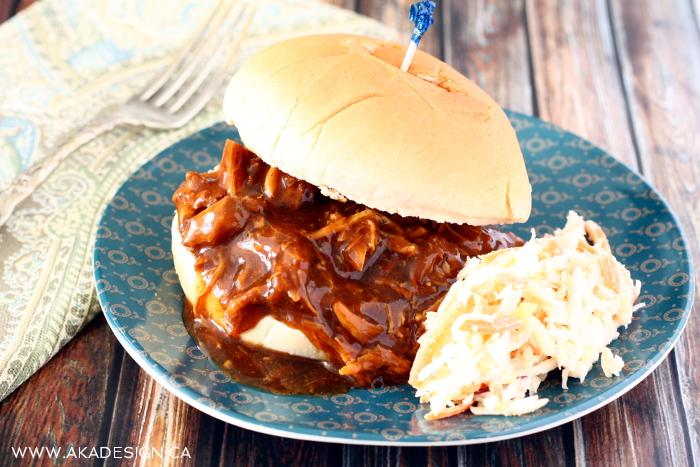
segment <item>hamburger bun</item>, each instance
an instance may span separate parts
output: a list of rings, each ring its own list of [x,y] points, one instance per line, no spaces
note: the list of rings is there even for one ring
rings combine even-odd
[[[399,44],[354,35],[334,34],[305,36],[281,42],[267,48],[245,63],[230,82],[224,102],[225,121],[236,125],[246,146],[273,167],[318,186],[326,193],[340,199],[346,198],[382,211],[437,221],[477,225],[523,222],[530,216],[531,189],[516,135],[501,107],[474,83],[443,62],[418,50],[407,73],[399,69],[406,47]]]
[[[240,335],[240,339],[245,343],[262,347],[266,349],[315,360],[327,360],[326,353],[316,348],[301,331],[292,328],[268,315],[260,320],[255,327],[244,332]],[[195,267],[196,258],[190,250],[182,244],[182,238],[178,227],[179,223],[177,214],[175,214],[172,225],[172,250],[174,265],[187,300],[194,305],[204,285],[197,273]],[[225,323],[216,323],[223,328],[227,328]]]

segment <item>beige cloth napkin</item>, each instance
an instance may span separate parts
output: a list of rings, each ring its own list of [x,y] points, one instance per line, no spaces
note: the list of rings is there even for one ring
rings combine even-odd
[[[107,105],[124,102],[156,75],[205,20],[216,2],[203,0],[76,0],[69,2],[41,0],[0,27],[0,186],[43,157],[65,136],[87,122]],[[222,119],[220,108],[223,88],[207,107],[184,128],[174,131],[154,131],[125,126],[101,136],[74,153],[18,209],[6,225],[0,229],[0,401],[36,371],[100,311],[93,282],[92,257],[94,233],[105,206],[119,186],[140,165],[181,138]],[[297,35],[327,32],[347,32],[395,40],[395,31],[370,19],[312,0],[261,0],[233,70],[264,46]]]

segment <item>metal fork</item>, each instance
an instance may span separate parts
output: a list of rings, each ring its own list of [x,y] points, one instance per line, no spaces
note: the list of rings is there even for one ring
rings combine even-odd
[[[45,159],[26,170],[0,190],[0,227],[5,224],[16,206],[33,192],[67,156],[86,143],[121,124],[139,125],[159,129],[173,129],[181,127],[191,120],[213,96],[227,74],[253,16],[255,7],[248,3],[222,0],[215,8],[212,14],[192,40],[182,50],[170,66],[140,94],[132,98],[124,104],[107,108],[77,132]]]

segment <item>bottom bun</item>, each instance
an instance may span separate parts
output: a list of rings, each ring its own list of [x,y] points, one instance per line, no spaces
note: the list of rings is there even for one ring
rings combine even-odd
[[[270,350],[315,360],[327,360],[328,356],[325,352],[315,347],[307,337],[300,331],[292,328],[268,315],[260,320],[255,327],[244,332],[240,336],[241,341],[247,344],[259,346]],[[179,223],[176,213],[172,225],[172,251],[174,264],[184,293],[190,303],[195,304],[199,295],[198,286],[202,281],[198,279],[195,267],[196,258],[189,249],[182,244],[182,238],[178,227]]]

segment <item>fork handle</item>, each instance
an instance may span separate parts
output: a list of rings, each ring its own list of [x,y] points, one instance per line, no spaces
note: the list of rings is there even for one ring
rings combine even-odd
[[[13,179],[4,187],[0,188],[0,227],[6,223],[16,206],[30,195],[53,171],[65,158],[80,147],[103,133],[112,129],[119,124],[120,120],[110,116],[98,116],[71,136],[68,140],[59,146],[53,153],[43,160],[33,165]]]

